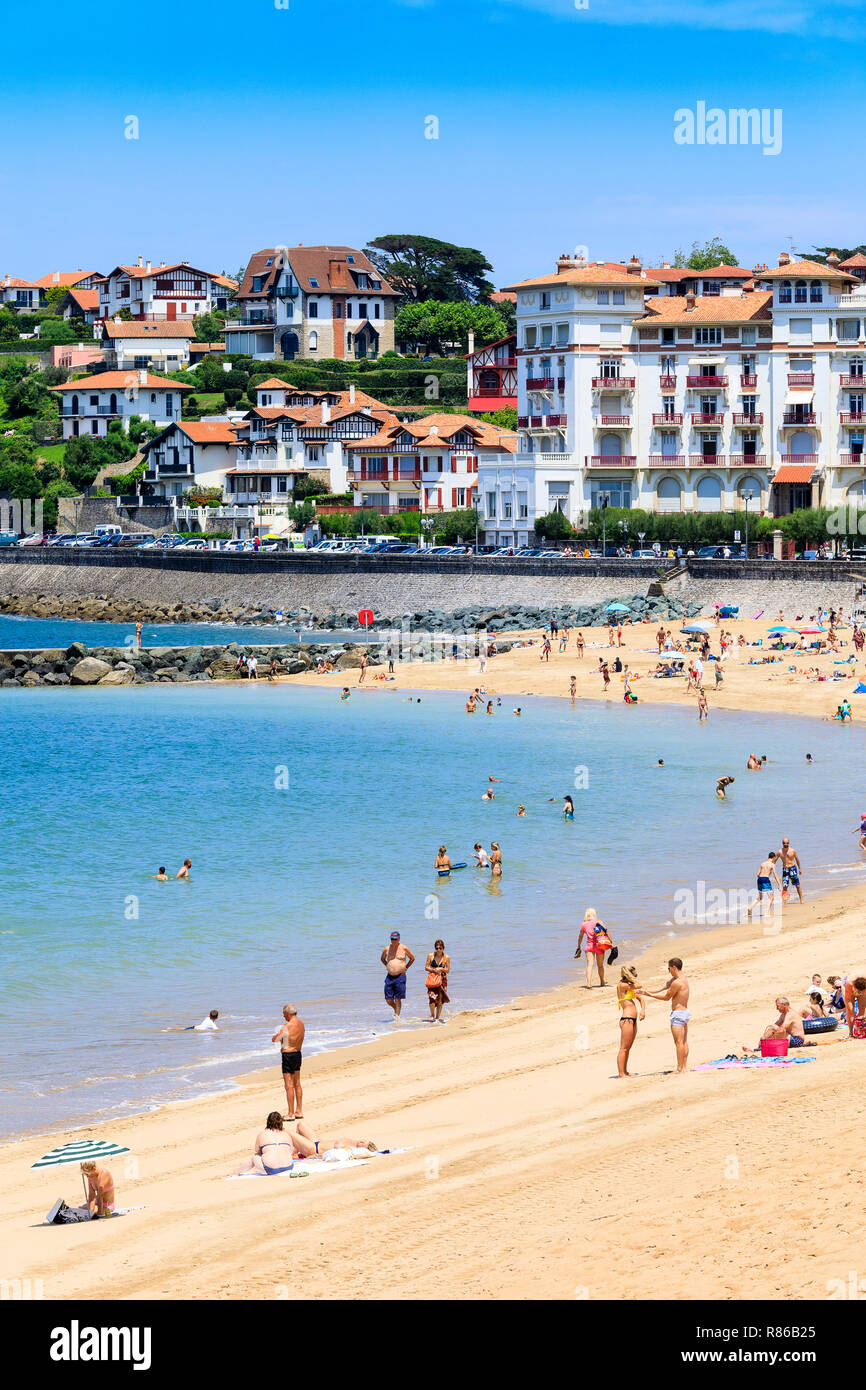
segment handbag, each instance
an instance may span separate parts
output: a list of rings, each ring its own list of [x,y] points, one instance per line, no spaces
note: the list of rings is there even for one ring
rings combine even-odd
[[[442,984],[442,976],[440,972],[436,971],[431,971],[427,974],[425,984],[428,989],[441,988]]]
[[[610,951],[608,957],[608,965],[612,964],[618,957],[619,953],[617,947],[613,946]]]

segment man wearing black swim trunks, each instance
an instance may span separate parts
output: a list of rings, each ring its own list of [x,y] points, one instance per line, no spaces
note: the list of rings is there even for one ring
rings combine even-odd
[[[284,1022],[280,1029],[272,1036],[272,1042],[280,1041],[282,1072],[286,1094],[288,1114],[285,1119],[291,1120],[303,1118],[303,1098],[300,1074],[302,1062],[302,1046],[305,1034],[305,1026],[298,1016],[296,1008],[291,1005],[286,1005],[283,1010]]]

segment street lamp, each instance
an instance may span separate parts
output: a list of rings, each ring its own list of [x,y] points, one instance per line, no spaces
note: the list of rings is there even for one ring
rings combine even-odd
[[[606,546],[606,512],[610,500],[608,494],[603,494],[600,498],[600,504],[602,512],[603,532],[602,558],[605,558]]]
[[[745,502],[745,558],[748,559],[749,525],[749,502],[755,500],[756,494],[750,490],[742,494]]]
[[[430,533],[435,526],[436,522],[435,518],[431,516],[422,516],[420,519],[420,525],[422,529],[422,541],[429,545],[429,537]]]

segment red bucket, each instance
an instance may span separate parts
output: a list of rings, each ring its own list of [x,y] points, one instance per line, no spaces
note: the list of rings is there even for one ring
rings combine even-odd
[[[787,1037],[780,1039],[762,1039],[760,1045],[760,1049],[762,1057],[770,1057],[787,1056],[789,1048],[789,1041]]]

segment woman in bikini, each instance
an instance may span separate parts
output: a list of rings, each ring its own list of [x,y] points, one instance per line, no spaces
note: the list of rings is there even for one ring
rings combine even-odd
[[[582,941],[586,940],[585,950],[586,964],[586,989],[592,988],[592,978],[593,962],[596,963],[601,987],[605,986],[604,971],[604,953],[610,946],[597,943],[597,934],[604,932],[606,939],[607,933],[603,923],[599,921],[594,908],[587,908],[580,930],[574,959],[578,959],[581,954]]]
[[[491,850],[489,858],[489,863],[492,875],[495,877],[501,876],[502,872],[502,859],[501,850],[498,842],[491,842]]]
[[[292,1135],[284,1130],[284,1121],[279,1111],[274,1111],[268,1115],[265,1128],[257,1134],[253,1156],[245,1160],[235,1171],[238,1176],[251,1172],[266,1176],[277,1175],[291,1169],[295,1156]]]
[[[564,817],[568,820],[574,820],[574,805],[572,797],[569,795],[565,795],[562,812]]]
[[[341,1137],[324,1139],[318,1138],[304,1121],[299,1121],[297,1127],[297,1132],[287,1137],[293,1141],[296,1152],[299,1157],[308,1158],[323,1157],[336,1152],[351,1158],[367,1157],[371,1153],[379,1152],[378,1144],[371,1140]]]
[[[628,1064],[629,1054],[636,1037],[638,1025],[638,1007],[640,1011],[640,1021],[645,1019],[645,1008],[635,966],[621,968],[621,976],[617,988],[617,1002],[620,1012],[620,1040],[617,1058],[618,1077],[622,1078],[629,1077]]]
[[[447,991],[447,978],[451,967],[450,958],[445,950],[444,941],[437,938],[432,952],[428,955],[425,968],[427,972],[426,984],[430,1011],[430,1022],[440,1022],[443,1004],[450,1001]]]

